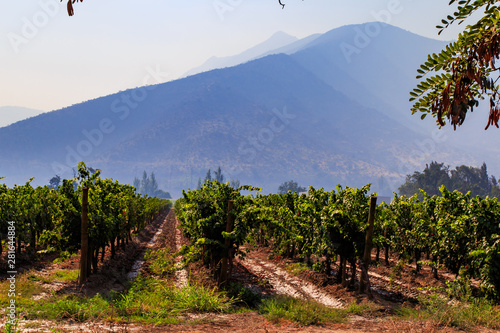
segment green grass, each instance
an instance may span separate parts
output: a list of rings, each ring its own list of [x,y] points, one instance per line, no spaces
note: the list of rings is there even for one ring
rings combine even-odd
[[[344,321],[343,311],[338,309],[332,309],[315,302],[303,300],[282,296],[272,298],[263,300],[262,304],[258,308],[260,314],[264,315],[269,320],[275,322],[279,321],[281,319],[286,319],[302,325],[311,325],[331,322],[340,323]]]
[[[494,329],[500,329],[500,313],[499,308],[489,301],[483,298],[472,298],[468,301],[456,301],[450,302],[448,298],[436,294],[431,296],[421,297],[418,306],[413,308],[409,307],[400,307],[395,313],[402,318],[408,318],[418,320],[429,320],[435,322],[441,326],[454,327],[464,330],[470,330],[476,327],[484,327]]]
[[[206,288],[202,286],[195,286],[191,285],[179,290],[174,287],[170,282],[151,278],[143,278],[139,276],[127,291],[105,295],[97,294],[91,298],[74,295],[56,295],[34,302],[23,295],[19,297],[24,300],[22,311],[27,319],[49,319],[54,320],[69,319],[79,322],[108,320],[113,321],[139,322],[161,324],[170,324],[178,322],[178,316],[184,313],[231,312],[233,300],[227,297],[225,293]],[[30,280],[31,285],[36,283]]]
[[[304,300],[283,296],[277,296],[268,299],[264,299],[258,308],[259,313],[263,315],[270,321],[277,322],[281,319],[290,320],[297,324],[305,326],[322,324],[327,323],[344,323],[349,315],[367,315],[380,311],[382,307],[370,302],[359,304],[352,302],[345,308],[331,308],[323,305],[311,300]]]
[[[58,269],[53,272],[48,276],[51,281],[64,282],[76,281],[78,279],[79,275],[79,269],[75,269],[69,270]]]
[[[45,289],[39,283],[35,282],[39,280],[34,272],[35,271],[29,271],[22,275],[17,275],[15,279],[16,306],[27,306],[34,302],[30,299],[35,295],[37,295],[45,291]],[[11,298],[8,296],[10,289],[10,281],[2,281],[0,284],[0,307],[5,308],[8,304]]]
[[[172,274],[175,270],[175,257],[170,248],[166,247],[161,249],[155,250],[148,249],[145,254],[145,259],[148,263],[148,268],[150,272],[158,276],[164,276],[168,274]]]

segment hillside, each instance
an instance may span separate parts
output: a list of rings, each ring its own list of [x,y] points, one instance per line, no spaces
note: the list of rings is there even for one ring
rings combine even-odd
[[[130,182],[144,170],[155,172],[161,187],[178,196],[182,188],[194,188],[207,169],[221,166],[226,178],[263,187],[266,192],[275,191],[280,183],[292,178],[305,185],[331,187],[338,183],[356,186],[369,182],[375,183],[373,190],[389,196],[406,175],[438,155],[441,161],[461,163],[474,160],[459,149],[429,142],[434,125],[423,131],[417,128],[423,125],[402,106],[412,81],[413,64],[442,43],[419,37],[397,28],[384,25],[381,33],[347,67],[340,46],[350,42],[359,29],[366,29],[366,24],[336,29],[297,47],[298,51],[290,55],[271,55],[233,67],[206,72],[163,84],[128,90],[41,115],[0,129],[0,175],[5,175],[7,183],[24,182],[31,176],[36,176],[39,183],[44,184],[55,174],[72,177],[71,169],[81,159],[91,166],[102,169],[105,176]]]

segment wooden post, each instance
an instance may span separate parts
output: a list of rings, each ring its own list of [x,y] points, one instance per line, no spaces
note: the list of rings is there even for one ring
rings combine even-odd
[[[225,240],[225,247],[227,251],[225,253],[221,263],[221,268],[219,284],[223,285],[227,283],[228,277],[228,262],[230,258],[231,253],[230,252],[231,241],[228,237]],[[229,200],[228,203],[226,230],[227,233],[231,233],[233,230],[233,219],[232,212],[234,204],[234,200]]]
[[[370,200],[370,205],[368,221],[368,229],[366,233],[365,246],[364,255],[362,264],[363,266],[362,270],[363,272],[360,277],[359,293],[365,292],[365,288],[368,294],[370,294],[370,289],[365,287],[368,285],[369,286],[368,274],[369,266],[371,258],[371,253],[373,242],[374,221],[375,213],[377,198],[376,196],[372,196]]]
[[[81,247],[80,268],[80,285],[84,283],[87,279],[88,275],[88,231],[88,188],[84,186],[83,190],[82,201],[82,209],[81,232]]]

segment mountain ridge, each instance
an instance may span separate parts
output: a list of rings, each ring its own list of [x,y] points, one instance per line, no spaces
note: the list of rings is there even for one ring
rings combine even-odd
[[[111,176],[127,183],[143,171],[154,171],[162,187],[176,196],[181,189],[194,188],[207,169],[221,166],[227,178],[263,187],[265,191],[275,191],[280,183],[293,178],[301,184],[319,187],[333,187],[339,183],[351,186],[360,186],[370,182],[374,183],[373,190],[389,196],[404,179],[405,174],[412,172],[438,154],[445,161],[474,160],[459,148],[434,142],[432,149],[427,149],[429,137],[414,128],[414,121],[405,123],[383,108],[383,104],[359,97],[359,92],[344,89],[348,79],[362,91],[370,91],[357,75],[356,64],[347,66],[340,49],[341,43],[351,43],[358,30],[367,27],[359,24],[313,38],[296,53],[270,55],[232,67],[217,69],[157,85],[130,89],[58,110],[0,129],[0,175],[8,176],[7,182],[25,181],[32,176],[48,179],[55,174],[72,177],[71,169],[80,158],[93,168],[102,168],[104,176]],[[362,60],[370,59],[371,64],[361,64],[366,68],[387,68],[387,64],[377,65],[389,58],[380,54],[384,48],[389,52],[398,45],[391,44],[391,36],[401,34],[409,39],[414,38],[391,26],[384,26],[387,36],[374,39],[358,56]],[[387,75],[409,86],[409,78],[397,71]],[[428,49],[410,49],[403,52],[419,52],[423,57]],[[385,94],[393,88],[380,83],[379,89]],[[368,73],[373,81],[381,73]],[[403,59],[397,66],[405,66],[407,59]],[[345,71],[343,76],[337,74],[339,68]]]

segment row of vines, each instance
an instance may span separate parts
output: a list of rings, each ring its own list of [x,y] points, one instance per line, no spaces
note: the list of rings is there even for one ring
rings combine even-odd
[[[170,201],[148,197],[144,197],[136,193],[135,188],[129,185],[120,184],[116,181],[101,178],[99,170],[92,175],[82,161],[78,167],[79,174],[77,179],[63,180],[62,185],[56,188],[45,186],[32,187],[30,179],[25,185],[19,185],[9,188],[4,184],[0,184],[0,232],[3,240],[7,236],[9,228],[15,227],[16,243],[16,253],[24,252],[28,255],[33,255],[41,251],[52,251],[56,250],[74,252],[79,251],[81,238],[82,188],[88,187],[89,250],[92,267],[96,271],[98,255],[100,250],[103,255],[107,246],[111,247],[111,255],[115,255],[116,246],[124,246],[131,238],[131,234],[140,230],[150,223],[163,211],[168,207]]]
[[[261,195],[256,188],[245,186],[236,189],[216,181],[205,183],[200,189],[183,192],[183,197],[176,201],[176,213],[185,234],[192,242],[182,250],[188,260],[201,260],[215,271],[220,268],[220,260],[224,257],[234,258],[238,254],[244,255],[239,248],[247,242],[270,246],[278,255],[305,260],[317,269],[331,275],[331,265],[338,261],[337,276],[344,285],[356,282],[356,264],[363,258],[370,202],[369,184],[359,189],[339,186],[331,191],[310,187],[307,195],[294,193]],[[425,264],[433,269],[436,279],[438,269],[443,267],[464,278],[481,280],[481,290],[490,297],[498,299],[500,294],[500,205],[496,198],[479,198],[457,192],[451,192],[442,186],[440,196],[430,196],[422,192],[424,200],[419,200],[417,196],[407,197],[395,195],[392,202],[379,204],[376,209],[373,243],[377,250],[377,261],[381,249],[385,249],[386,257],[390,251],[406,262],[415,262],[417,274]],[[226,229],[228,214],[232,216],[234,226],[229,233]],[[347,264],[351,269],[351,280],[347,281]],[[234,209],[228,210],[228,200],[234,201]],[[249,194],[243,195],[242,190]]]

